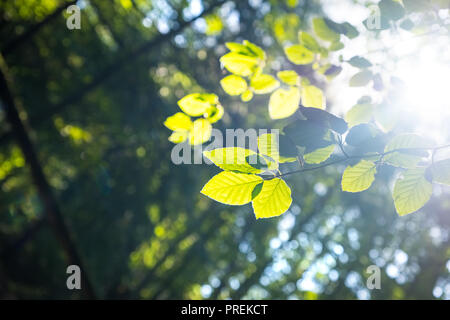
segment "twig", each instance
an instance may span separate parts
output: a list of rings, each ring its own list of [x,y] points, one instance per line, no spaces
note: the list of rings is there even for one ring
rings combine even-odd
[[[33,181],[36,187],[41,201],[45,209],[46,215],[55,234],[61,244],[70,264],[78,265],[83,272],[82,283],[82,287],[88,298],[95,299],[95,294],[86,270],[65,222],[55,197],[41,166],[34,146],[20,117],[16,102],[10,88],[12,80],[9,77],[7,66],[2,56],[0,54],[0,96],[7,119],[11,125],[12,131],[27,162],[30,167]]]

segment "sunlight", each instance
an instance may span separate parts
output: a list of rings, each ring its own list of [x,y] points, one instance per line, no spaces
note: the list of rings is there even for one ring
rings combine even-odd
[[[417,119],[418,130],[423,131],[432,138],[438,141],[442,141],[446,139],[447,128],[450,115],[450,59],[448,51],[448,44],[443,46],[439,42],[437,37],[427,42],[426,46],[419,47],[420,43],[415,43],[416,49],[407,58],[401,59],[397,62],[397,68],[393,74],[403,81],[402,92],[400,92],[401,100],[404,104],[408,113],[413,119]]]

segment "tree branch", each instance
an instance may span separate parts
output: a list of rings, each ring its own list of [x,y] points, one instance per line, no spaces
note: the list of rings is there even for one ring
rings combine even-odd
[[[15,38],[10,41],[1,51],[4,56],[8,55],[10,53],[20,45],[37,33],[40,29],[51,21],[56,17],[69,6],[74,4],[78,1],[73,0],[63,4],[59,7],[52,13],[39,23],[33,25],[27,30],[22,34]]]
[[[136,60],[141,55],[155,47],[169,40],[174,36],[189,26],[198,19],[211,12],[217,7],[225,2],[225,0],[220,0],[214,2],[200,14],[192,19],[180,24],[178,27],[165,34],[160,34],[153,39],[145,43],[139,47],[117,59],[114,63],[107,67],[94,78],[90,83],[83,86],[76,92],[70,95],[58,104],[51,106],[45,114],[39,113],[37,117],[30,119],[30,123],[32,126],[37,125],[51,117],[51,116],[60,112],[66,107],[79,101],[87,94],[96,88],[107,79],[124,67],[127,62]],[[0,138],[0,144],[1,144],[12,138],[11,132],[5,132]]]
[[[438,150],[450,147],[450,144],[447,145],[444,145],[435,147],[423,148],[400,148],[389,151],[383,153],[369,154],[365,155],[349,156],[344,153],[345,157],[316,166],[315,167],[305,168],[284,173],[278,174],[272,177],[265,177],[264,176],[265,180],[269,180],[297,173],[302,173],[311,171],[319,169],[336,164],[348,161],[348,160],[357,159],[363,160],[361,159],[371,158],[379,156],[380,159],[389,154],[396,153],[394,152],[417,151],[430,150],[434,152]]]
[[[20,117],[15,100],[10,90],[11,79],[9,78],[6,63],[0,54],[0,96],[7,119],[11,126],[11,129],[31,170],[32,178],[44,207],[48,219],[56,236],[61,244],[70,264],[78,265],[83,271],[82,282],[82,287],[88,298],[95,298],[95,294],[87,272],[77,250],[73,240],[65,223],[59,207],[51,188],[41,166],[34,146]]]

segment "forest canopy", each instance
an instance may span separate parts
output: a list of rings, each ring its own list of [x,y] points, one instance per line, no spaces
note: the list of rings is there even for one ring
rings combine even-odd
[[[286,299],[449,299],[450,295],[450,186],[450,112],[448,84],[450,80],[450,0],[311,1],[301,0],[228,0],[183,0],[45,1],[29,0],[0,2],[0,288],[1,298]],[[67,265],[81,266],[83,290],[66,289]],[[380,289],[368,288],[366,281],[373,267],[380,269]],[[67,22],[79,11],[78,28]]]

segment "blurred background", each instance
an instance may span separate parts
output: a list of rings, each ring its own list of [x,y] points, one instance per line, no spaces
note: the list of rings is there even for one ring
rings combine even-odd
[[[267,113],[267,97],[259,96],[246,104],[225,94],[218,83],[225,73],[218,60],[226,51],[224,42],[247,39],[264,48],[269,57],[281,56],[284,42],[295,41],[299,29],[307,25],[310,17],[325,13],[346,19],[351,9],[366,12],[367,2],[361,1],[252,0],[236,1],[204,0],[116,0],[110,1],[0,0],[0,42],[2,73],[13,85],[9,96],[3,85],[0,112],[0,299],[72,299],[87,298],[122,299],[450,299],[450,206],[449,189],[437,188],[431,201],[420,212],[400,218],[395,212],[390,191],[390,172],[380,172],[380,177],[368,191],[358,194],[343,193],[340,189],[340,176],[344,167],[336,166],[288,178],[293,194],[293,203],[289,211],[280,217],[256,221],[250,205],[238,207],[222,205],[200,194],[201,188],[218,169],[207,165],[174,165],[169,158],[173,145],[167,139],[171,132],[163,126],[164,119],[178,111],[177,100],[192,92],[216,92],[227,112],[217,128],[269,128],[274,126]],[[83,291],[68,290],[66,269],[69,264],[82,264]],[[81,30],[66,28],[67,7],[75,2],[81,9]],[[367,268],[371,264],[381,268],[381,290],[370,290],[366,288]],[[24,129],[8,120],[4,103],[15,103]],[[328,96],[328,108],[340,115],[342,108],[333,102],[343,98],[335,88]],[[282,63],[274,58],[270,65],[279,68]],[[448,127],[442,133],[448,141]],[[319,78],[316,85],[326,86]],[[299,67],[298,73],[309,71]]]

